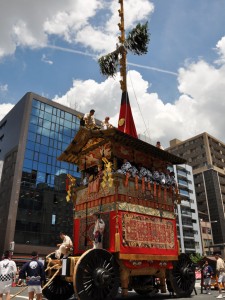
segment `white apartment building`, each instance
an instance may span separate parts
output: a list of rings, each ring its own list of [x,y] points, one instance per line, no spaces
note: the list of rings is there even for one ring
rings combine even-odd
[[[174,167],[174,171],[178,185],[179,190],[181,199],[181,204],[177,206],[177,228],[178,236],[180,244],[180,249],[181,253],[198,253],[202,254],[202,241],[201,236],[200,225],[198,215],[197,205],[196,198],[193,175],[192,171],[192,167],[188,165],[178,165]]]

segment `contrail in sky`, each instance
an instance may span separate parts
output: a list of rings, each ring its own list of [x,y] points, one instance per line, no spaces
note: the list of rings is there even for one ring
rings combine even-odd
[[[166,73],[171,75],[178,76],[178,73],[177,73],[170,71],[154,67],[153,67],[142,65],[137,64],[128,62],[127,64],[129,65],[138,67],[151,70],[159,72]]]
[[[76,54],[78,54],[91,57],[95,59],[98,59],[99,56],[84,51],[80,51],[68,48],[52,45],[48,45],[45,47],[61,51],[68,52]],[[162,69],[154,67],[152,67],[144,65],[137,64],[129,62],[126,64],[133,66],[141,68],[155,71],[168,74],[175,76],[178,76],[178,73]]]
[[[75,53],[73,54],[78,54],[86,56],[92,57],[97,59],[98,57],[98,56],[87,52],[75,50],[73,49],[63,47],[52,45],[48,45],[45,47],[58,50],[66,52]]]

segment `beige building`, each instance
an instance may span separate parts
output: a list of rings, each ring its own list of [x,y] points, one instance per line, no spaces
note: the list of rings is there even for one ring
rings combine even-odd
[[[205,221],[210,222],[212,229],[214,252],[219,250],[223,255],[225,243],[225,144],[207,133],[203,133],[184,141],[181,141],[177,139],[170,141],[170,146],[168,151],[187,160],[187,164],[192,165],[194,178],[197,203],[199,212],[199,217]]]
[[[212,234],[211,223],[202,219],[200,219],[200,226],[202,242],[203,251],[203,255],[207,255],[208,257],[212,252],[213,254],[214,248],[212,248],[213,242],[213,238]]]

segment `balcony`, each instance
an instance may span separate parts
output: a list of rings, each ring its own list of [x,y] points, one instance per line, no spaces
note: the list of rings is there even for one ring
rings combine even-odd
[[[182,189],[179,189],[180,194],[181,196],[190,197],[189,192]]]
[[[187,173],[183,171],[179,170],[177,170],[177,175],[180,176],[187,178]]]
[[[185,233],[184,231],[183,236],[183,238],[189,240],[195,239],[194,238],[194,234],[190,233]]]
[[[178,179],[178,184],[180,185],[188,188],[188,182],[180,179]]]
[[[193,226],[192,222],[183,221],[182,219],[182,223],[183,227],[193,228]]]

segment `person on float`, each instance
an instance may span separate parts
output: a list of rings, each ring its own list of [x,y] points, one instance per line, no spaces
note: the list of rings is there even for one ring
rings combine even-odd
[[[159,140],[158,142],[157,140],[156,147],[162,150],[164,150],[164,149],[161,144]]]
[[[60,238],[64,241],[60,244],[56,244],[58,245],[56,246],[60,248],[55,251],[55,256],[58,260],[59,259],[61,258],[61,254],[65,255],[63,257],[63,258],[67,258],[70,253],[70,250],[73,246],[73,244],[69,236],[64,233],[65,232],[60,232]]]
[[[106,116],[108,117],[104,117],[106,118],[102,121],[101,126],[101,128],[106,130],[107,129],[113,128],[113,125],[109,123],[110,117]]]
[[[84,122],[85,122],[85,126],[88,128],[93,129],[96,127],[96,124],[94,116],[95,110],[93,109],[91,109],[90,112],[85,114],[83,118]]]

